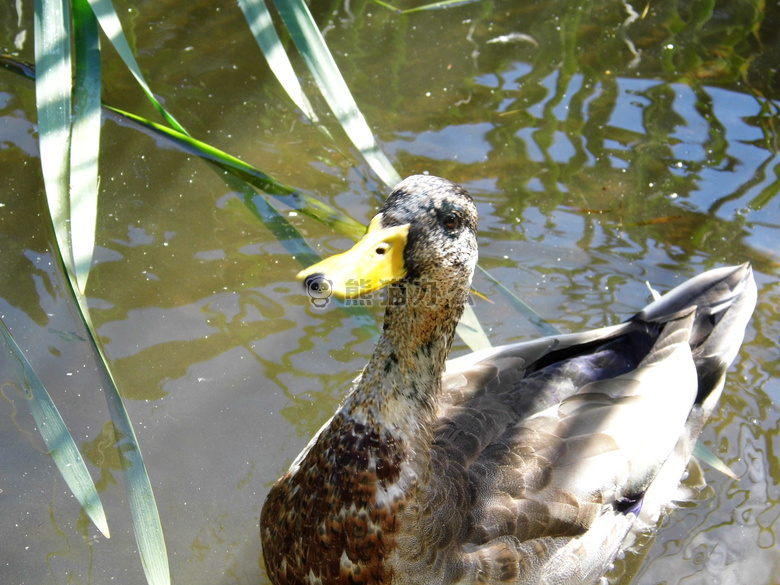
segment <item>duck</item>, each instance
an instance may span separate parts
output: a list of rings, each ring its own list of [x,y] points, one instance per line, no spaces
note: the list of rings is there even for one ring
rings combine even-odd
[[[582,584],[598,582],[640,534],[651,531],[672,503],[702,427],[716,407],[731,363],[736,358],[757,297],[750,264],[712,269],[681,284],[622,323],[585,332],[562,334],[478,351],[447,361],[457,324],[467,302],[478,255],[476,203],[462,186],[432,175],[414,175],[397,184],[370,223],[364,237],[349,250],[308,267],[297,276],[304,286],[348,301],[387,288],[384,320],[374,353],[335,412],[268,492],[259,523],[266,574],[274,585],[327,585]]]

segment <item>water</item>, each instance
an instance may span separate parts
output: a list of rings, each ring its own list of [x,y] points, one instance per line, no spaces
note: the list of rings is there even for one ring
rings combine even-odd
[[[574,331],[618,322],[646,304],[646,280],[661,291],[706,268],[751,261],[756,271],[760,301],[720,406],[701,439],[741,477],[737,482],[707,468],[710,499],[668,517],[645,557],[616,568],[620,583],[780,583],[778,423],[778,241],[778,76],[777,6],[766,6],[762,19],[749,3],[721,6],[710,14],[699,4],[636,5],[613,3],[482,3],[400,17],[371,3],[351,2],[318,7],[317,19],[365,115],[401,175],[428,171],[462,183],[473,193],[480,209],[481,266],[561,331]],[[372,339],[339,311],[314,311],[292,278],[301,267],[206,164],[127,124],[103,121],[98,248],[87,294],[134,424],[157,497],[175,583],[264,583],[257,524],[265,493],[333,410],[372,349]],[[106,540],[87,524],[46,451],[17,389],[7,354],[0,357],[4,383],[0,405],[1,574],[5,583],[143,583],[117,454],[106,444],[108,409],[50,247],[36,143],[33,84],[0,69],[0,242],[0,314],[47,386],[88,461],[106,507],[113,538]],[[385,193],[332,122],[335,144],[301,119],[268,71],[237,7],[210,2],[116,3],[148,81],[191,133],[367,222]],[[478,275],[474,286],[494,302],[475,301],[475,311],[494,345],[539,335],[488,280]],[[109,47],[104,50],[105,102],[152,118],[155,114]],[[8,5],[0,8],[0,45],[32,60],[32,15]],[[326,227],[279,208],[322,255],[343,249],[349,241]]]

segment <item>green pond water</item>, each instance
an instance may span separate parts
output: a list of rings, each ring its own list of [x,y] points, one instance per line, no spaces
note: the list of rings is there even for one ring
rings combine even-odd
[[[312,11],[379,143],[402,176],[426,171],[464,184],[476,199],[480,214],[480,265],[550,324],[565,332],[617,323],[643,307],[648,297],[646,281],[661,292],[709,267],[752,262],[759,290],[759,303],[717,411],[701,438],[740,478],[736,481],[705,467],[709,498],[667,516],[654,542],[614,570],[613,582],[758,585],[780,583],[780,472],[778,340],[780,233],[780,75],[779,3],[496,1],[400,16],[371,2],[317,2]],[[106,115],[103,122],[97,249],[87,292],[93,316],[140,441],[163,524],[174,584],[265,584],[257,521],[267,490],[332,412],[372,350],[372,338],[341,310],[316,310],[293,279],[301,265],[206,163],[127,121]],[[52,251],[38,152],[33,82],[0,68],[0,314],[59,406],[101,492],[112,534],[108,541],[87,521],[47,453],[26,406],[7,351],[0,358],[0,581],[5,584],[144,584],[117,451],[112,449],[102,385]],[[387,192],[334,123],[308,75],[301,76],[334,139],[329,140],[299,114],[271,74],[235,2],[174,1],[115,2],[136,55],[155,93],[192,134],[366,223]],[[473,285],[494,303],[476,299],[473,307],[493,345],[532,338],[540,333],[483,274]],[[155,113],[108,43],[104,43],[104,102],[156,120]],[[0,3],[0,50],[28,60],[33,57],[32,2]],[[334,230],[276,204],[321,256],[345,249],[350,241]]]

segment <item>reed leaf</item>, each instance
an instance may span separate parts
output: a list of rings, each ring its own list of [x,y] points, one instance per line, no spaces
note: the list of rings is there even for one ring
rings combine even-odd
[[[472,351],[493,347],[479,322],[479,321],[471,306],[467,304],[455,331]]]
[[[48,204],[59,246],[63,254],[66,266],[73,266],[72,248],[68,226],[70,218],[69,195],[71,115],[72,70],[70,14],[68,3],[57,0],[36,0],[34,14],[36,77],[35,81],[40,155],[44,182]]]
[[[85,294],[87,281],[94,253],[98,198],[98,161],[101,125],[101,73],[100,50],[97,22],[87,0],[73,0],[73,9],[75,32],[76,75],[74,93],[74,106],[71,142],[70,207],[70,226],[76,284],[81,292]]]
[[[79,39],[75,47],[84,53],[77,58],[79,86],[76,91],[77,110],[73,128],[71,124],[72,98],[71,16],[69,2],[57,0],[36,0],[35,8],[36,95],[41,162],[48,203],[56,238],[53,248],[58,249],[72,294],[86,326],[91,343],[111,381],[105,393],[114,423],[122,433],[121,441],[130,462],[124,473],[141,561],[150,585],[169,585],[170,579],[166,548],[151,485],[132,426],[109,368],[109,361],[98,341],[83,291],[94,246],[94,227],[97,210],[97,150],[99,143],[100,70],[94,68],[99,62],[96,25],[83,4],[76,8]],[[90,232],[76,236],[79,261],[77,270],[72,234],[76,229]],[[74,146],[82,152],[70,154]],[[76,179],[71,192],[71,175]],[[72,144],[74,134],[78,142]],[[78,214],[74,224],[70,221]]]
[[[121,452],[126,463],[123,467],[123,471],[136,540],[144,572],[149,585],[169,585],[171,580],[166,546],[158,510],[150,480],[133,426],[118,390],[118,386],[110,369],[107,366],[105,370],[110,380],[105,393],[111,419],[120,433],[116,438],[115,448]],[[82,317],[87,327],[94,350],[98,352],[103,364],[109,364],[110,360],[94,335],[95,329],[88,312],[82,310]],[[74,296],[80,300],[80,305],[85,307],[86,299],[77,291],[73,290]]]
[[[495,285],[513,308],[535,326],[544,335],[557,335],[561,333],[559,330],[549,323],[528,305],[513,293],[481,266],[477,265],[478,270]]]
[[[369,127],[350,92],[304,0],[275,0],[275,4],[296,46],[329,106],[353,143],[383,183],[388,187],[392,187],[400,181],[400,176],[378,145]]]
[[[238,4],[243,12],[251,30],[272,71],[292,100],[312,122],[317,123],[318,118],[300,84],[274,25],[266,4],[263,0],[238,0]]]
[[[359,239],[365,233],[365,227],[348,215],[330,206],[314,197],[278,181],[251,165],[221,150],[188,135],[136,115],[110,106],[105,106],[111,111],[131,121],[168,138],[184,151],[189,152],[214,163],[266,193],[293,209],[318,221],[355,240]]]
[[[388,9],[399,15],[408,14],[423,11],[437,10],[446,9],[479,2],[484,0],[444,0],[406,9],[402,9],[381,0],[373,0],[374,3],[380,6]]]
[[[0,319],[0,334],[6,347],[13,356],[18,378],[21,382],[25,400],[43,440],[57,468],[73,494],[90,519],[106,538],[111,538],[104,510],[95,486],[72,436],[48,392],[3,322]]]
[[[699,440],[695,443],[692,455],[702,462],[707,464],[728,477],[735,480],[739,479],[737,475],[728,467],[729,466],[713,453]]]
[[[153,105],[170,125],[182,133],[187,134],[185,130],[174,117],[164,107],[153,94],[142,73],[128,42],[117,14],[110,0],[88,0],[91,7],[102,29],[114,47]]]

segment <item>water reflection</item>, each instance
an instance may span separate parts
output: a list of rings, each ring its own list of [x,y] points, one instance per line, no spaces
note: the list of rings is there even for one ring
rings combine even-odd
[[[760,23],[755,6],[732,2],[707,15],[703,5],[649,4],[646,13],[630,4],[480,2],[448,11],[398,17],[370,3],[315,7],[334,52],[368,118],[402,175],[428,171],[466,184],[480,205],[481,266],[561,330],[577,330],[617,322],[645,304],[645,279],[662,291],[706,267],[750,260],[756,268],[760,303],[715,419],[702,438],[740,477],[738,483],[708,470],[712,499],[669,516],[642,565],[629,557],[621,583],[700,582],[767,584],[780,581],[776,529],[780,466],[777,461],[780,387],[778,365],[778,119],[776,7],[766,7]],[[291,279],[300,266],[243,205],[241,198],[201,162],[129,126],[104,122],[99,243],[88,295],[138,433],[160,506],[175,582],[263,583],[256,521],[267,489],[330,414],[371,350],[371,336],[339,311],[315,312]],[[106,405],[47,244],[51,235],[38,218],[41,187],[34,133],[34,98],[30,84],[0,69],[0,160],[5,186],[0,199],[0,315],[30,354],[100,482],[113,539],[95,539],[46,456],[24,437],[36,432],[30,419],[9,422],[13,405],[0,400],[0,445],[4,445],[2,495],[9,526],[0,531],[5,582],[143,583],[123,487],[113,482],[119,464],[105,447]],[[269,76],[237,8],[206,3],[122,5],[153,87],[198,135],[365,221],[384,195],[337,131],[335,147],[299,118]],[[494,284],[479,276],[474,286],[495,302],[474,305],[493,343],[536,336],[536,328],[515,314]],[[106,56],[106,101],[131,111],[147,113],[146,104],[112,57]],[[347,239],[301,216],[288,216],[322,254],[345,248]],[[10,6],[0,8],[0,45],[9,47],[31,20],[26,12],[20,22]]]

